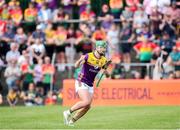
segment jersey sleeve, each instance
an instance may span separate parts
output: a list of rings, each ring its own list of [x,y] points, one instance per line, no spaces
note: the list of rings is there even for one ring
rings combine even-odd
[[[140,50],[141,46],[141,43],[136,43],[138,44],[134,45],[134,48]]]
[[[87,62],[88,61],[88,57],[89,57],[88,53],[86,54],[85,55],[85,61]]]

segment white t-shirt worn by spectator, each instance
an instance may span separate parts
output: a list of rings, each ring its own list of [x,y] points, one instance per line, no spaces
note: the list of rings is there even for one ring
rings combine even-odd
[[[18,59],[20,55],[19,51],[11,51],[11,50],[7,52],[6,57],[6,61],[8,62],[15,59],[18,60]]]
[[[33,44],[31,47],[32,51],[34,51],[36,53],[40,53],[41,54],[45,52],[45,48],[43,44]]]
[[[164,12],[164,8],[166,5],[169,6],[171,2],[170,0],[144,0],[143,3],[145,10],[146,13],[150,15],[152,13],[152,9],[157,6],[158,6],[158,8],[159,12],[163,13]]]
[[[4,74],[7,79],[16,79],[21,75],[19,67],[15,66],[17,67],[10,66],[9,65],[6,69]]]

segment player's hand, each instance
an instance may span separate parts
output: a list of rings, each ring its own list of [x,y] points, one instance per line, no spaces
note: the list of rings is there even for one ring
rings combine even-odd
[[[102,68],[106,70],[111,63],[113,61],[110,59],[108,59],[105,64]]]
[[[81,66],[81,65],[85,63],[85,55],[83,55],[79,58],[80,59],[76,61],[75,64],[75,68],[77,68]]]
[[[81,55],[80,59],[81,61],[85,59],[85,55]]]

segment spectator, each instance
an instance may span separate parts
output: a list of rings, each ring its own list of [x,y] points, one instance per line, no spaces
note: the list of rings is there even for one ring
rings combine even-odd
[[[103,4],[105,5],[102,5],[102,10],[99,17],[98,18],[99,21],[101,21],[101,26],[107,31],[109,28],[110,30],[110,27],[112,24],[114,17],[111,15],[109,7],[107,4]]]
[[[20,54],[18,50],[17,44],[15,43],[11,43],[10,48],[11,50],[7,52],[6,56],[6,60],[8,64],[13,60],[17,61],[20,56]]]
[[[55,38],[54,40],[55,30],[53,28],[53,24],[52,23],[48,23],[47,27],[44,32],[45,32],[46,41],[46,45],[50,45],[54,44],[55,40],[54,42]]]
[[[37,64],[37,62],[38,60],[43,58],[45,55],[45,51],[46,53],[45,48],[45,47],[40,38],[36,38],[38,39],[35,39],[35,44],[34,44],[31,46],[33,59],[33,63],[36,64]]]
[[[132,46],[132,43],[135,38],[135,34],[133,32],[132,27],[130,23],[131,22],[129,22],[125,20],[123,20],[122,23],[122,28],[120,29],[120,33],[119,37],[120,41],[120,47],[122,52],[123,62],[125,63],[129,63],[127,64],[131,63],[131,58],[130,54]],[[127,65],[125,67],[126,71],[129,71],[130,67],[131,66]]]
[[[79,8],[79,15],[84,11],[85,11],[87,6],[90,5],[90,0],[78,0],[77,3],[77,4]]]
[[[156,3],[154,4],[153,2],[155,1],[153,0],[154,1],[150,0],[143,0],[143,6],[145,10],[146,14],[151,15],[152,11],[152,10],[154,7],[158,7]]]
[[[16,24],[14,25],[19,26],[23,18],[23,15],[22,10],[19,5],[14,5],[14,9],[13,7],[10,11],[10,14],[12,21]]]
[[[174,23],[178,22],[178,20],[177,22],[178,18],[180,18],[180,9],[178,8],[177,7],[176,2],[172,2],[172,6],[170,8],[170,12],[172,19]]]
[[[104,19],[101,23],[101,27],[107,32],[110,28],[113,23],[113,20],[111,15],[107,14],[106,15]]]
[[[107,40],[107,36],[105,30],[101,27],[97,27],[96,31],[92,34],[92,41],[95,43],[96,40],[102,40],[106,41]]]
[[[166,56],[168,56],[170,52],[171,52],[173,47],[175,44],[173,41],[173,40],[166,31],[165,33],[164,31],[162,38],[161,40],[160,38],[160,45],[161,49],[165,51],[165,53],[166,51],[168,55]]]
[[[139,6],[138,10],[134,13],[133,22],[133,27],[134,29],[138,29],[142,27],[144,24],[148,24],[149,22],[148,16],[147,15],[144,11],[141,4],[140,6],[139,4]]]
[[[95,20],[95,16],[96,16],[94,12],[91,10],[91,6],[89,5],[88,5],[85,10],[86,11],[83,11],[80,15],[80,20],[84,21],[89,23],[90,21],[90,23],[94,21]]]
[[[42,59],[38,59],[38,64],[35,65],[34,70],[34,82],[39,91],[39,88],[41,92],[42,90],[44,92],[42,80],[43,80],[43,74],[42,70],[43,60]]]
[[[150,16],[150,22],[151,20],[150,25],[151,29],[153,33],[156,37],[156,38],[160,37],[161,32],[159,26],[161,24],[162,16],[160,12],[158,12],[158,7],[157,6],[153,8],[152,11],[151,15]]]
[[[164,14],[164,16],[162,20],[162,22],[159,27],[161,28],[159,29],[163,32],[167,32],[169,34],[170,38],[173,38],[174,40],[175,36],[175,28],[172,24],[172,19],[170,14]]]
[[[121,10],[123,6],[123,1],[121,0],[109,0],[109,4],[111,9],[111,12],[114,17],[115,18],[119,18],[120,14],[121,14]]]
[[[55,105],[57,101],[57,96],[51,91],[49,91],[45,100],[45,105]]]
[[[140,3],[140,1],[138,0],[126,0],[126,4],[131,7],[135,6],[134,9],[136,6],[137,5],[141,4]]]
[[[125,7],[125,10],[123,10],[121,15],[120,18],[121,21],[126,21],[131,22],[133,19],[133,12],[129,10],[131,9],[127,8],[129,7]]]
[[[7,21],[1,20],[0,21],[0,37],[2,37],[6,31]]]
[[[60,22],[68,20],[70,17],[70,15],[64,12],[63,8],[59,7],[58,9],[54,10],[53,15],[53,22],[56,22],[54,23],[59,22]],[[71,13],[71,15],[72,15],[72,14]]]
[[[81,40],[85,37],[84,33],[79,29],[78,28],[75,32],[75,39],[76,37],[75,46],[76,53],[77,55],[76,54],[75,58],[80,56],[82,53],[82,46],[79,44]]]
[[[165,58],[167,54],[168,53],[164,51],[159,47],[157,47],[154,51],[154,52],[151,58],[151,63],[154,64],[155,64],[157,60],[161,55],[162,52],[163,57],[162,57],[165,62]]]
[[[32,0],[32,2],[34,2],[36,7],[38,10],[39,11],[45,3],[45,0]]]
[[[4,75],[6,78],[6,82],[8,86],[8,88],[9,90],[15,87],[17,87],[17,82],[19,79],[21,74],[19,69],[17,65],[17,61],[16,60],[12,60],[8,63],[10,63],[6,69]]]
[[[44,44],[45,40],[45,32],[44,34],[43,29],[42,24],[41,26],[40,24],[36,26],[36,29],[29,38],[27,44],[28,45],[30,45],[35,42],[35,39],[39,38]]]
[[[5,0],[1,0],[0,3],[0,8],[4,3],[5,5]]]
[[[172,70],[170,73],[169,71],[168,78],[168,79],[172,79],[170,80],[176,79],[176,76],[174,72]]]
[[[13,42],[15,34],[13,28],[15,27],[11,24],[13,23],[9,23],[10,22],[12,21],[9,21],[8,24],[6,26],[5,31],[6,29],[5,34],[4,32],[1,38],[1,41],[5,43],[6,44],[12,42]]]
[[[82,54],[85,54],[91,52],[93,48],[93,44],[90,38],[86,37],[85,36],[82,40],[82,42],[81,40],[79,44],[81,45],[82,49]]]
[[[50,0],[46,1],[46,2],[49,9],[54,10],[58,7],[58,1],[56,0]]]
[[[67,39],[67,30],[62,26],[58,26],[56,31],[54,37],[55,38],[56,50],[58,54],[57,53],[58,63],[65,62],[65,42]]]
[[[151,41],[153,41],[155,38],[153,31],[152,33],[148,25],[147,24],[143,24],[142,27],[137,30],[136,31],[137,37],[137,41],[141,40],[142,37],[146,37]],[[137,32],[138,31],[140,32]]]
[[[114,79],[124,79],[125,77],[125,71],[122,65],[121,64],[121,60],[119,56],[115,57],[117,58],[113,58],[112,62],[115,63],[113,65],[113,69],[111,74],[111,78]]]
[[[32,83],[33,83],[34,79],[34,75],[33,77],[34,73],[34,65],[32,64],[29,56],[27,56],[26,59],[27,59],[26,62],[22,63],[20,67],[22,74],[23,79],[22,80],[22,90],[26,92],[28,89],[29,84]]]
[[[162,75],[163,79],[168,79],[171,74],[173,73],[175,76],[174,71],[174,67],[171,61],[169,60],[170,58],[166,60],[163,64],[163,77]]]
[[[55,72],[55,68],[50,62],[50,58],[49,57],[45,57],[44,60],[44,64],[42,65],[43,79],[44,91],[45,91],[44,95],[45,93],[45,96],[50,89],[50,86],[53,81],[53,76]]]
[[[165,11],[166,7],[170,6],[171,2],[171,0],[158,0],[157,3],[158,8],[161,13],[168,13],[166,12]]]
[[[0,15],[2,20],[8,20],[10,17],[10,13],[8,7],[8,5],[7,4],[3,4],[2,6],[2,10]]]
[[[27,62],[28,58],[27,59],[28,55],[28,51],[27,50],[23,50],[22,52],[22,56],[21,54],[19,58],[18,59],[18,63],[17,61],[18,65],[19,66],[23,65],[22,64]]]
[[[180,52],[178,51],[176,45],[175,47],[174,45],[173,50],[170,54],[167,60],[169,61],[167,62],[174,66],[175,74],[177,78],[180,78]]]
[[[17,104],[18,100],[18,93],[16,88],[12,88],[14,89],[10,89],[8,93],[7,98],[8,104],[12,107],[13,107]]]
[[[44,99],[43,92],[45,92],[39,89],[37,89],[36,92],[36,97],[35,101],[37,106],[41,106],[44,105]]]
[[[74,63],[75,53],[76,53],[75,50],[75,40],[76,42],[75,34],[75,30],[74,32],[73,28],[69,28],[67,34],[67,38],[66,43],[65,52],[67,63]]]
[[[45,4],[43,4],[42,7],[38,12],[38,22],[45,24],[45,27],[49,21],[52,21],[52,13],[50,9],[46,7],[48,6]]]
[[[79,27],[81,31],[82,31],[84,36],[87,37],[91,37],[93,31],[91,30],[89,24],[85,23],[87,22],[83,22],[79,24]]]
[[[71,18],[70,19],[74,18],[72,17],[73,15],[72,16],[73,13],[73,6],[75,5],[76,1],[77,0],[62,0],[61,3],[63,5],[63,9],[66,14],[69,14],[67,15]],[[81,0],[79,0],[79,1],[80,1]]]
[[[33,32],[35,29],[35,23],[37,19],[38,11],[34,6],[34,3],[29,3],[29,6],[26,10],[25,8],[24,15],[24,20],[26,21],[25,26],[26,30],[30,31],[28,32]]]
[[[30,22],[31,23],[36,21],[37,17],[38,10],[34,7],[34,3],[29,3],[29,7],[26,9],[25,10],[24,15],[24,19],[26,22]]]
[[[141,42],[137,43],[134,47],[135,51],[136,51],[137,55],[138,56],[141,63],[149,63],[151,59],[152,55],[153,54],[155,49],[157,46],[155,43],[149,41],[148,38],[144,37],[143,37]],[[141,75],[143,79],[146,74],[146,67],[142,67]]]
[[[146,14],[144,11],[144,8],[142,4],[137,4],[137,8],[138,7],[136,11],[134,13],[134,17],[137,17],[147,15]],[[145,16],[145,17],[146,17],[147,16]]]
[[[17,33],[15,35],[14,40],[16,44],[17,42],[19,49],[19,50],[21,53],[23,49],[24,51],[27,47],[27,45],[25,43],[27,39],[27,36],[24,32],[23,28],[22,27],[18,27],[17,29]]]
[[[19,6],[20,4],[20,2],[16,0],[10,0],[8,3],[8,9],[10,10],[14,8],[15,6]]]
[[[112,20],[113,20],[113,16],[111,14],[109,6],[107,4],[103,4],[101,8],[101,11],[99,16],[98,17],[99,22],[100,21],[104,21],[106,16],[106,15],[110,15]]]
[[[35,85],[32,83],[30,83],[28,87],[28,90],[25,94],[23,98],[24,100],[25,106],[33,106],[37,105],[37,100],[36,96]]]
[[[159,80],[163,78],[164,69],[163,66],[163,61],[164,63],[163,56],[164,54],[168,54],[166,53],[159,48],[161,47],[157,47],[155,50],[151,60],[151,64],[152,63],[155,65],[153,69],[153,79],[155,80]]]
[[[116,24],[112,24],[110,29],[107,33],[107,40],[109,44],[108,48],[109,56],[110,57],[112,58],[113,55],[119,54],[119,44],[118,46],[119,40],[119,30]]]
[[[142,78],[140,73],[137,71],[133,71],[132,73],[133,79],[138,80]]]
[[[45,45],[46,55],[52,57],[53,54],[55,49],[55,30],[53,28],[53,24],[52,23],[48,23],[47,28],[45,30],[46,40]]]

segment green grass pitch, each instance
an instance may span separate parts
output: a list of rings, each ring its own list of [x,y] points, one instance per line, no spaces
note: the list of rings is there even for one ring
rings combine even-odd
[[[53,106],[31,107],[13,107],[15,108],[7,107],[0,107],[0,129],[79,129],[77,130],[86,129],[91,129],[95,130],[100,129],[106,130],[104,129],[176,129],[180,129],[180,106],[162,106],[140,107],[134,107],[130,106],[124,107],[94,107],[82,118],[76,123],[74,127],[70,127],[64,126],[63,122],[62,111],[68,108],[60,106]]]

